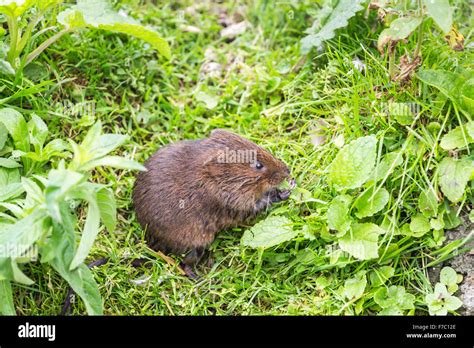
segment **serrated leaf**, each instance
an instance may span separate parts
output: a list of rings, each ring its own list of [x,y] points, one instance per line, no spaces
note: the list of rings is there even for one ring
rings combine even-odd
[[[396,19],[391,23],[389,28],[383,30],[380,35],[378,40],[377,47],[380,52],[383,52],[384,47],[391,42],[396,42],[400,40],[404,39],[410,35],[421,23],[422,19],[421,17],[414,17],[408,16],[406,17],[401,17]]]
[[[385,188],[381,188],[374,192],[375,188],[372,187],[361,194],[356,200],[354,205],[357,210],[355,214],[358,218],[362,218],[372,216],[380,211],[385,207],[389,200],[390,196],[388,192]]]
[[[271,216],[259,222],[250,229],[246,230],[243,235],[241,241],[242,245],[254,248],[268,248],[292,239],[297,235],[297,231],[294,231],[291,225],[291,220],[282,216]]]
[[[474,168],[473,161],[466,159],[457,160],[450,157],[444,157],[439,166],[439,184],[443,193],[451,202],[456,203],[462,199],[466,186],[472,174]]]
[[[474,133],[474,120],[462,126],[459,126],[449,132],[443,136],[441,140],[440,145],[444,150],[452,150],[465,147],[474,141],[472,133]]]
[[[350,217],[349,210],[352,199],[349,195],[341,195],[336,197],[335,197],[328,207],[327,215],[328,225],[330,229],[336,230],[343,234],[349,229],[352,221]]]
[[[448,0],[423,0],[423,2],[426,7],[428,15],[433,18],[436,23],[442,30],[446,35],[450,32],[452,25],[452,10]]]
[[[385,233],[380,227],[372,223],[354,223],[346,234],[339,239],[339,245],[341,249],[356,258],[362,260],[366,260],[378,257],[378,235]]]
[[[114,11],[112,6],[106,0],[78,0],[76,5],[58,14],[58,21],[62,24],[71,28],[82,27],[86,27],[112,31],[127,34],[138,38],[147,42],[167,59],[171,58],[171,52],[167,42],[153,30],[147,28],[131,17]]]
[[[345,27],[348,23],[348,20],[354,16],[359,11],[364,8],[361,4],[364,0],[338,0],[332,10],[325,9],[327,16],[325,22],[319,30],[314,25],[307,31],[308,35],[301,40],[301,53],[304,54],[308,53],[313,47],[321,48],[324,41],[331,39],[335,36],[335,30]]]
[[[328,168],[328,179],[331,184],[335,186],[337,190],[358,188],[367,181],[375,165],[376,153],[376,146],[377,142],[375,136],[365,136],[357,139],[344,146],[338,153]]]

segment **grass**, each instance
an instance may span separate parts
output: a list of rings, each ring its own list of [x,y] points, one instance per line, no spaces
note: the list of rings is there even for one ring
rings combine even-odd
[[[142,162],[162,145],[179,140],[206,137],[213,128],[229,128],[260,144],[288,164],[299,185],[321,202],[300,204],[295,201],[278,205],[271,213],[289,216],[297,229],[307,229],[307,234],[263,252],[242,247],[239,242],[244,227],[221,232],[210,248],[210,252],[198,270],[202,277],[197,283],[180,275],[177,269],[152,253],[145,245],[143,233],[134,216],[131,195],[135,172],[98,168],[93,174],[93,181],[111,185],[117,198],[119,224],[113,234],[102,228],[88,261],[109,256],[108,264],[92,269],[102,295],[106,314],[120,315],[307,314],[315,315],[372,314],[378,312],[372,296],[377,288],[367,287],[363,296],[350,301],[343,295],[344,283],[361,271],[372,272],[385,264],[396,270],[389,283],[402,286],[416,297],[415,303],[418,313],[427,313],[423,295],[432,291],[426,265],[438,259],[435,251],[442,245],[432,235],[421,238],[388,234],[382,239],[379,260],[359,261],[338,255],[332,244],[335,237],[324,228],[327,205],[337,193],[326,182],[327,168],[339,150],[337,144],[375,133],[388,151],[403,149],[407,155],[398,174],[385,183],[394,198],[390,200],[385,215],[401,222],[409,222],[409,213],[415,209],[420,191],[432,187],[439,149],[435,136],[426,127],[432,120],[451,128],[454,111],[446,99],[414,78],[406,86],[389,81],[387,58],[380,55],[374,47],[381,29],[359,15],[327,45],[327,49],[301,60],[298,44],[303,32],[311,24],[306,13],[315,6],[306,1],[292,5],[288,2],[271,3],[266,1],[224,2],[218,4],[175,1],[161,5],[130,0],[121,2],[124,9],[147,24],[158,27],[160,33],[172,44],[172,61],[163,60],[137,40],[120,35],[89,31],[64,37],[42,55],[39,62],[47,67],[45,90],[36,86],[20,86],[26,95],[7,102],[42,117],[47,122],[52,138],[80,140],[96,119],[100,119],[106,132],[130,135],[130,141],[121,148],[121,155]],[[19,314],[57,315],[60,311],[69,286],[52,269],[34,263],[26,272],[37,282],[31,286],[15,285],[15,305]],[[434,33],[429,33],[422,47],[423,67],[452,70],[458,65],[473,69],[472,49],[455,53]],[[421,107],[419,117],[412,125],[402,126],[382,113],[388,101],[417,103]],[[230,43],[220,38],[219,15],[247,19],[252,27]],[[95,115],[91,118],[67,113],[66,100],[73,104],[95,101]],[[213,78],[203,72],[206,52],[223,67],[221,76]],[[320,123],[324,119],[326,142],[317,148],[312,144],[310,134]],[[469,19],[458,12],[459,28],[469,43],[473,32]],[[196,98],[199,91],[219,101],[211,111]],[[150,258],[153,267],[131,267],[131,259]],[[81,301],[75,301],[72,314],[85,314],[85,309]],[[416,36],[402,46],[402,50],[412,52],[416,44]],[[202,33],[183,32],[182,25],[198,26]],[[365,71],[356,70],[353,61],[356,56],[365,64]]]

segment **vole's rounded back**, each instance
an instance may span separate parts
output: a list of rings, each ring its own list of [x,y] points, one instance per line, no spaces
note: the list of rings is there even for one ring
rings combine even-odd
[[[279,191],[276,187],[289,177],[289,170],[285,164],[254,143],[236,134],[222,130],[214,130],[209,138],[192,141],[182,141],[163,147],[153,154],[144,164],[148,171],[138,174],[133,193],[133,199],[138,221],[146,231],[147,242],[153,249],[177,254],[192,251],[189,263],[197,262],[204,249],[214,240],[216,234],[221,230],[244,222],[275,202],[288,198],[289,191]]]

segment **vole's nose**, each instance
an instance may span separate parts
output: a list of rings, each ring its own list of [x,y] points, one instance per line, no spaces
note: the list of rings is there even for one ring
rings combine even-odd
[[[285,172],[288,177],[290,174],[290,170],[287,166],[285,169]]]

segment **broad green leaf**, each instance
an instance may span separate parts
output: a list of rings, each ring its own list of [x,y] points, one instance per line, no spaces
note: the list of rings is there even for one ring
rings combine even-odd
[[[147,28],[131,17],[114,11],[112,6],[105,0],[78,0],[76,5],[72,6],[71,8],[60,13],[57,18],[60,23],[71,28],[84,27],[114,31],[134,36],[147,42],[167,59],[171,58],[171,52],[167,42],[153,30]]]
[[[372,216],[380,211],[385,207],[389,200],[390,196],[388,192],[385,188],[380,188],[376,192],[374,186],[361,194],[356,200],[354,205],[357,210],[355,214],[358,218],[362,218]]]
[[[449,310],[453,311],[458,309],[463,305],[462,301],[458,298],[454,296],[449,296],[445,301],[445,305],[447,310]]]
[[[321,49],[323,42],[333,38],[335,35],[335,30],[346,27],[349,19],[353,17],[356,13],[364,8],[362,5],[363,1],[361,0],[337,0],[332,9],[326,9],[324,10],[327,15],[321,26],[319,28],[316,21],[311,28],[305,32],[309,34],[301,40],[301,53],[304,54],[308,53],[313,47]]]
[[[431,230],[431,226],[429,221],[428,218],[421,214],[418,214],[412,218],[409,226],[413,236],[418,237],[420,237]]]
[[[114,150],[130,138],[126,135],[112,134],[105,134],[100,136],[97,143],[93,146],[91,150],[93,154],[91,158],[97,158],[102,157],[106,155]]]
[[[3,315],[16,315],[16,312],[14,307],[12,291],[10,281],[8,280],[0,280],[0,314]]]
[[[462,126],[463,127],[459,126],[449,132],[443,136],[441,140],[440,145],[444,150],[453,150],[458,148],[462,148],[467,146],[474,141],[473,135],[474,131],[474,121],[469,122],[469,123]]]
[[[341,249],[356,258],[362,260],[366,260],[378,257],[378,235],[385,233],[380,227],[372,223],[354,223],[346,234],[339,239],[339,245]]]
[[[20,175],[18,169],[16,168],[9,169],[0,167],[0,187],[7,185],[16,183],[20,183]]]
[[[49,261],[52,267],[64,278],[83,301],[89,315],[103,315],[103,306],[99,291],[96,283],[91,272],[86,265],[82,264],[72,271],[68,270],[74,255],[75,238],[74,231],[74,222],[71,215],[68,211],[67,205],[61,204],[61,219],[64,223],[60,224],[53,221],[53,233],[51,237],[55,241],[56,247],[53,254],[54,258]]]
[[[13,224],[3,225],[0,231],[0,247],[5,256],[14,258],[22,256],[43,234],[43,221],[45,217],[44,212],[38,209],[31,214]]]
[[[394,275],[395,271],[393,267],[389,266],[383,266],[376,269],[375,269],[369,273],[369,278],[371,283],[373,287],[378,287],[384,284],[390,278]]]
[[[339,152],[328,168],[328,179],[331,184],[335,186],[337,190],[358,188],[367,181],[375,165],[376,153],[376,146],[377,142],[375,136],[365,136],[357,139],[344,146]]]
[[[367,279],[364,271],[357,273],[356,277],[349,279],[347,279],[344,283],[343,295],[348,299],[351,300],[357,298],[359,298],[363,294],[367,284]]]
[[[27,125],[22,115],[17,111],[13,109],[9,108],[0,109],[0,123],[2,123],[8,131],[12,138],[13,139],[15,148],[22,151],[27,152],[30,150],[29,138],[28,129]]]
[[[349,229],[352,221],[350,217],[349,210],[352,200],[351,196],[345,195],[341,195],[336,197],[335,197],[328,207],[327,216],[328,225],[330,229],[336,230],[343,234]]]
[[[19,269],[18,264],[14,261],[16,260],[11,260],[13,274],[13,278],[15,282],[27,285],[31,285],[35,282],[28,277]]]
[[[426,7],[428,15],[433,18],[437,25],[441,28],[445,35],[451,31],[452,25],[452,10],[448,0],[423,0],[423,2]]]
[[[428,70],[422,69],[417,74],[418,78],[424,82],[440,90],[445,95],[459,106],[463,110],[468,114],[474,114],[474,72],[471,70],[459,70],[455,72],[451,71],[433,70]]]
[[[380,52],[383,52],[384,47],[391,42],[396,42],[403,39],[407,38],[421,23],[422,19],[421,17],[412,17],[409,16],[405,17],[401,17],[396,19],[391,23],[389,28],[383,30],[380,35],[378,40],[377,47]]]
[[[453,268],[449,267],[443,267],[443,268],[440,273],[440,282],[446,285],[448,287],[457,284],[457,274],[455,270]]]
[[[0,0],[0,13],[2,13],[10,17],[14,17],[15,18],[20,16],[28,9],[35,4],[36,0]]]
[[[116,216],[116,202],[114,194],[111,189],[106,188],[102,188],[97,193],[97,202],[100,213],[100,217],[107,229],[110,233],[114,232],[117,223]]]
[[[376,166],[371,174],[370,178],[364,186],[370,186],[387,177],[391,174],[396,167],[400,166],[403,162],[403,155],[399,152],[391,152],[383,156],[380,162]]]
[[[242,237],[241,242],[242,245],[254,248],[268,248],[292,239],[297,235],[297,231],[294,231],[291,226],[291,222],[288,218],[281,216],[271,216],[256,224],[251,228],[245,231]]]
[[[100,217],[99,208],[97,202],[96,193],[93,189],[89,189],[83,185],[77,189],[74,196],[85,200],[89,203],[87,213],[87,215],[79,246],[71,263],[69,270],[71,271],[78,267],[85,260],[91,249],[99,231]]]
[[[0,60],[0,76],[1,74],[8,75],[15,75],[15,71],[14,69],[8,61],[1,59]]]
[[[374,295],[374,300],[377,304],[383,308],[397,308],[401,310],[406,310],[414,308],[414,302],[415,298],[412,294],[406,293],[405,289],[401,286],[390,286],[389,288],[383,287],[378,290]]]
[[[436,215],[437,214],[438,206],[438,201],[436,196],[431,189],[426,189],[428,190],[423,190],[420,194],[418,201],[418,207],[421,213],[426,217],[431,217]]]
[[[22,194],[24,190],[23,186],[19,183],[13,183],[11,184],[5,185],[0,187],[0,202],[4,202],[10,199],[17,197]]]
[[[462,199],[466,186],[472,174],[474,168],[473,161],[466,159],[457,160],[449,157],[444,157],[439,166],[439,183],[443,193],[451,202],[456,203]]]
[[[21,167],[21,164],[13,160],[4,158],[0,158],[0,167],[11,168],[16,168]]]
[[[2,150],[7,140],[8,136],[8,131],[4,125],[0,121],[0,150]]]
[[[42,119],[35,114],[31,115],[31,119],[28,123],[28,128],[30,135],[29,139],[31,144],[36,145],[40,147],[43,146],[48,134],[48,129],[46,125]]]

